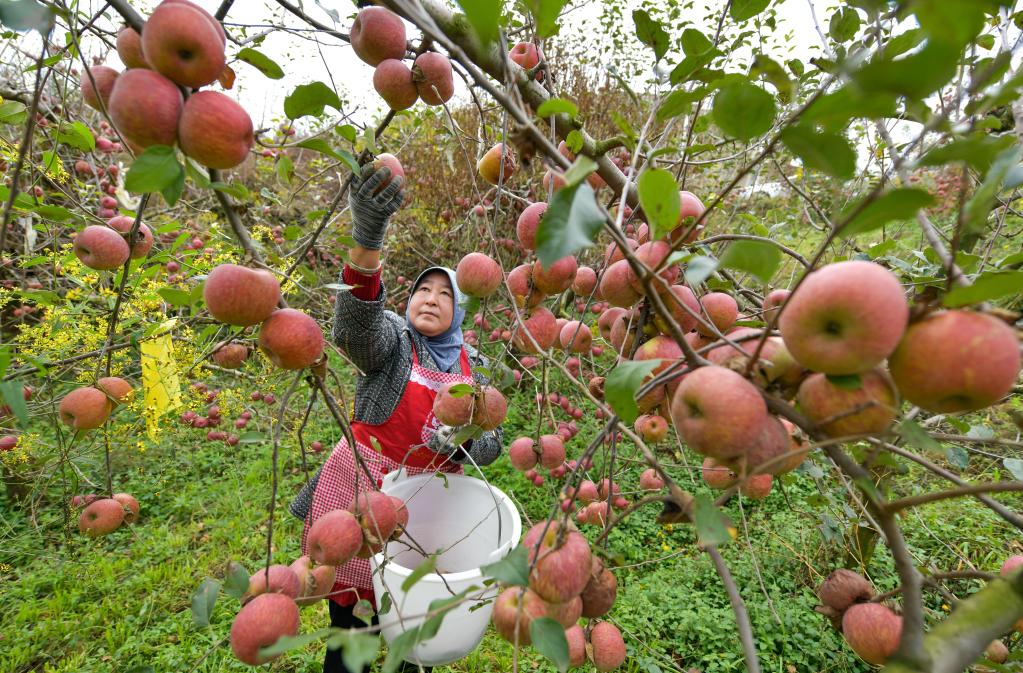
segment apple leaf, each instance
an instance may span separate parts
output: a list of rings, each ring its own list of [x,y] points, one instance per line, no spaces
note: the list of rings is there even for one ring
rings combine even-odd
[[[33,0],[6,0],[0,4],[0,23],[16,31],[37,30],[42,36],[48,34],[54,25],[56,13],[53,9]]]
[[[310,138],[297,143],[297,146],[313,150],[317,152],[322,153],[344,162],[352,171],[356,172],[360,171],[360,167],[354,156],[349,151],[335,149],[325,140],[321,138]]]
[[[847,180],[853,177],[856,167],[856,153],[840,132],[818,132],[806,125],[796,124],[781,131],[781,138],[786,147],[802,160],[806,167],[816,169],[841,180]]]
[[[536,236],[537,256],[541,263],[548,266],[565,256],[572,255],[592,244],[604,221],[604,216],[596,203],[594,191],[585,181],[573,186],[567,186],[556,192],[541,220]]]
[[[24,122],[27,117],[27,111],[25,105],[17,101],[3,101],[0,105],[0,123],[9,124],[20,124]]]
[[[867,205],[843,225],[839,225],[841,237],[848,237],[872,231],[892,221],[906,220],[914,217],[918,210],[931,204],[934,198],[924,190],[912,188],[899,188],[891,190]],[[845,212],[852,214],[858,206],[854,205]]]
[[[740,77],[722,87],[715,96],[712,113],[715,123],[728,135],[744,141],[750,140],[767,132],[773,124],[776,112],[775,98],[769,92]]]
[[[905,442],[914,447],[935,453],[942,453],[942,447],[940,443],[926,432],[926,430],[913,420],[909,419],[903,421],[896,427],[896,431]]]
[[[1023,460],[1016,458],[1003,458],[1003,466],[1009,471],[1016,480],[1023,481]]]
[[[577,156],[572,164],[563,176],[566,186],[572,186],[581,182],[597,169],[598,165],[594,160],[589,157],[584,155]]]
[[[943,303],[949,307],[956,307],[974,304],[999,298],[1006,296],[1023,292],[1023,271],[1010,271],[1006,272],[990,272],[982,274],[975,279],[972,285],[964,287],[955,287],[944,296]]]
[[[527,557],[528,553],[524,546],[516,546],[507,556],[496,562],[481,566],[481,570],[486,577],[491,577],[508,586],[527,586],[529,574]]]
[[[473,388],[468,384],[461,383],[451,386],[448,390],[448,394],[455,398],[460,398],[472,394]]]
[[[569,653],[567,640],[565,636],[565,629],[560,623],[549,617],[541,617],[531,621],[529,627],[530,635],[533,646],[538,652],[549,659],[561,673],[567,671],[569,664]]]
[[[859,390],[862,386],[862,380],[859,374],[837,375],[827,373],[826,378],[829,383],[842,390],[851,391]]]
[[[422,577],[435,571],[437,558],[436,554],[432,554],[421,562],[416,567],[401,584],[401,590],[407,593]]]
[[[729,10],[732,19],[736,21],[741,21],[746,20],[755,16],[767,8],[771,0],[732,0]]]
[[[567,4],[567,0],[526,0],[526,4],[533,15],[536,23],[536,32],[539,37],[543,38],[553,36],[558,32],[559,28],[557,21],[563,7]]]
[[[228,566],[228,569],[224,584],[224,589],[227,594],[233,598],[239,599],[245,594],[248,589],[250,574],[243,565],[235,561],[231,561]]]
[[[285,635],[281,636],[275,643],[269,646],[259,648],[259,653],[261,657],[269,657],[276,656],[297,648],[303,647],[317,641],[321,640],[328,635],[331,627],[326,627],[312,632],[293,636]]]
[[[289,119],[297,119],[304,116],[318,116],[322,115],[327,105],[341,111],[341,102],[337,94],[323,82],[318,81],[307,84],[299,85],[284,100],[284,112]]]
[[[221,586],[220,582],[210,578],[206,578],[199,586],[193,594],[191,601],[191,605],[193,621],[198,627],[208,627],[210,624],[210,616],[213,610],[217,600]]]
[[[172,187],[180,180],[184,179],[184,169],[177,159],[174,148],[162,145],[154,145],[147,148],[138,156],[125,176],[125,187],[129,192],[138,193],[159,192]]]
[[[625,361],[616,366],[606,379],[605,384],[605,398],[616,414],[627,424],[632,424],[638,416],[639,412],[635,397],[644,380],[659,363],[656,359],[644,361]]]
[[[652,48],[657,61],[661,60],[667,52],[670,45],[670,36],[660,23],[652,18],[646,10],[634,10],[632,15],[636,28],[636,33],[641,43]]]
[[[29,419],[28,420],[27,406],[24,399],[23,385],[13,380],[0,382],[0,392],[5,403],[12,411],[20,424],[23,428],[27,427]]]
[[[969,454],[963,447],[952,445],[946,447],[945,452],[945,456],[947,461],[954,466],[960,469],[966,469],[969,464]]]
[[[502,14],[502,0],[457,0],[457,4],[461,7],[483,46],[485,47],[496,41],[499,35],[499,20]]]
[[[845,42],[851,40],[859,30],[861,21],[858,13],[853,7],[843,7],[838,10],[831,16],[829,24],[829,35],[837,42]]]
[[[245,47],[235,56],[240,60],[253,66],[267,77],[274,80],[282,79],[285,73],[277,63],[261,52],[253,48]]]
[[[550,116],[561,113],[568,115],[571,118],[575,118],[578,113],[578,106],[570,100],[559,98],[550,98],[542,103],[537,109],[536,116],[541,118]]]
[[[720,261],[720,267],[737,269],[751,274],[766,285],[781,264],[781,252],[776,246],[762,241],[738,240],[731,242],[722,255]]]
[[[68,125],[62,126],[56,135],[56,139],[60,142],[71,146],[83,151],[90,152],[94,151],[96,146],[94,135],[82,121],[76,121]]]
[[[694,504],[694,521],[700,546],[720,546],[728,542],[732,539],[730,531],[731,526],[726,516],[715,506],[713,501],[705,494],[695,495]]]
[[[354,671],[363,670],[376,660],[380,645],[380,634],[357,633],[350,630],[331,627],[329,636],[326,641],[327,648],[331,650],[341,648],[343,662],[348,669]]]
[[[698,285],[708,278],[719,266],[719,262],[712,257],[699,255],[691,258],[686,264],[685,273],[686,282],[691,285]]]
[[[678,186],[673,175],[669,170],[654,168],[643,171],[639,177],[638,188],[640,204],[652,230],[651,239],[655,240],[660,238],[675,227],[679,220],[681,206]]]

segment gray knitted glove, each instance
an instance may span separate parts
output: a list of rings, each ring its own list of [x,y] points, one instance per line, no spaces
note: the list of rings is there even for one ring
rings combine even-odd
[[[428,448],[440,454],[455,457],[461,449],[460,446],[449,443],[449,441],[457,432],[460,428],[444,425],[440,425],[427,443]],[[465,456],[462,456],[463,461]]]
[[[379,250],[382,246],[390,217],[400,208],[405,198],[403,177],[396,177],[378,193],[374,194],[392,175],[387,167],[376,169],[368,163],[353,180],[349,192],[349,203],[352,215],[352,236],[359,245],[370,250]]]

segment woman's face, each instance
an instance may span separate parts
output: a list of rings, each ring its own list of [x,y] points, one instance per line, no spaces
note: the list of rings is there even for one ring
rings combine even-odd
[[[441,271],[436,271],[428,273],[416,288],[409,300],[409,318],[414,327],[422,334],[429,337],[440,335],[450,327],[452,320],[454,308],[454,294],[447,274]]]

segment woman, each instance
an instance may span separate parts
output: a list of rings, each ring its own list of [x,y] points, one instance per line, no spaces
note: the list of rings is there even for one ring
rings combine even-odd
[[[439,424],[431,409],[438,390],[447,382],[486,383],[486,378],[473,372],[470,362],[485,367],[487,362],[470,346],[463,343],[461,326],[464,316],[453,270],[434,266],[422,272],[413,285],[404,318],[384,308],[385,293],[381,280],[380,252],[390,218],[405,200],[401,177],[392,178],[389,169],[366,166],[351,186],[349,197],[355,242],[341,280],[355,289],[338,293],[333,326],[333,339],[361,371],[357,379],[352,431],[357,450],[376,483],[371,483],[345,438],[337,444],[322,469],[292,503],[291,512],[304,520],[303,553],[310,524],[327,512],[348,507],[357,489],[378,488],[382,476],[402,466],[409,475],[437,471],[460,473],[463,463],[490,464],[500,455],[503,434],[499,428],[457,447],[446,442],[452,430]],[[356,558],[338,569],[329,605],[332,626],[343,628],[365,625],[352,614],[359,598],[374,602],[369,560]],[[348,673],[339,650],[327,650],[324,673]]]

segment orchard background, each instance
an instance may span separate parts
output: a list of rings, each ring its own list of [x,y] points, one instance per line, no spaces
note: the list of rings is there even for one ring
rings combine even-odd
[[[622,633],[626,671],[861,671],[886,661],[890,671],[1020,670],[1018,619],[1023,618],[1022,558],[1023,416],[1017,339],[1023,292],[1020,60],[1023,14],[1000,0],[624,2],[385,0],[407,30],[394,62],[410,67],[422,53],[455,69],[432,80],[421,66],[388,82],[349,53],[357,7],[341,3],[205,2],[208,15],[178,8],[163,35],[208,33],[219,59],[198,76],[142,29],[158,13],[154,2],[1,2],[0,201],[0,451],[6,495],[0,502],[0,671],[243,671],[228,641],[252,572],[299,558],[302,526],[285,507],[346,431],[356,371],[328,337],[341,266],[352,243],[346,196],[352,170],[383,153],[399,158],[408,195],[384,242],[384,281],[391,309],[403,311],[410,279],[431,263],[455,267],[468,252],[484,253],[501,267],[496,294],[469,301],[465,338],[493,360],[492,378],[508,402],[505,439],[559,437],[567,463],[523,473],[504,455],[482,472],[517,502],[526,524],[573,520],[618,583],[614,605],[601,619],[579,621],[587,636],[599,620]],[[270,271],[280,284],[280,303],[316,321],[326,337],[271,339],[267,327],[224,319],[206,277],[229,263]],[[575,654],[557,621],[537,617],[530,628],[536,645],[516,647],[491,629],[472,655],[439,671],[558,670]],[[847,349],[882,351],[862,367],[810,366],[807,330],[792,318],[801,300],[808,314],[846,305]],[[300,636],[282,639],[271,671],[319,671],[329,621],[323,600],[301,609]],[[534,271],[570,255],[596,273],[538,282]],[[781,446],[740,422],[751,404],[770,428],[787,421]],[[132,65],[123,27],[141,31],[152,71]],[[963,321],[921,348],[909,338],[943,316]],[[492,572],[510,587],[528,574],[524,552]],[[532,240],[520,214],[535,201],[550,204]],[[364,659],[392,671],[394,658],[369,635]],[[125,493],[96,525],[82,511]],[[693,429],[703,412],[730,447]],[[607,479],[615,484],[585,509],[583,492]],[[815,268],[837,279],[813,299]],[[889,280],[900,289],[888,315],[869,310],[891,299]],[[617,272],[603,276],[617,245]],[[571,353],[579,332],[594,338]],[[292,349],[315,355],[296,364]]]

